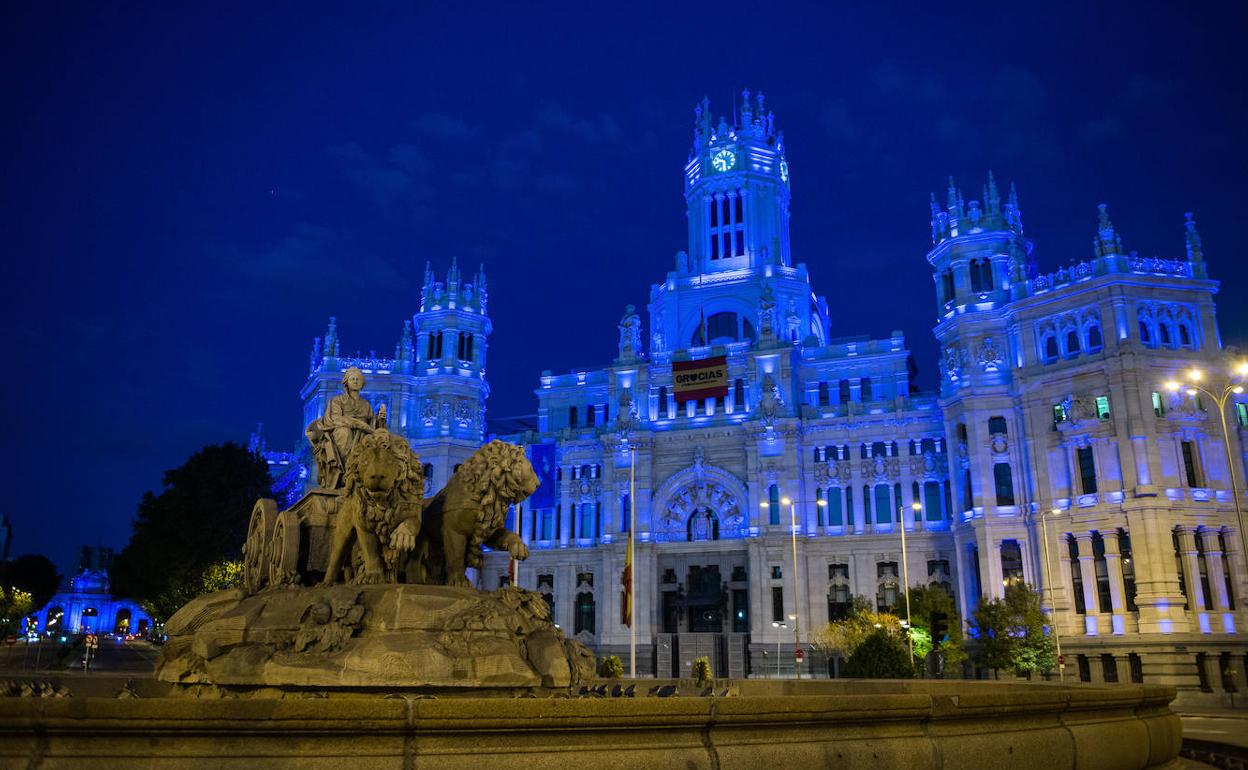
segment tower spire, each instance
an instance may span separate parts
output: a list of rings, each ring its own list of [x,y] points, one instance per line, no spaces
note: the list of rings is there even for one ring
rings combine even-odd
[[[1195,223],[1193,212],[1185,212],[1185,233],[1186,249],[1188,260],[1194,263],[1203,262],[1204,260],[1202,242]]]
[[[336,317],[330,317],[328,327],[324,339],[323,351],[326,358],[336,358],[339,354],[339,340],[336,327]]]
[[[1101,202],[1098,206],[1098,223],[1097,236],[1094,242],[1094,252],[1096,257],[1102,257],[1114,255],[1119,255],[1123,253],[1122,241],[1107,213],[1107,204]]]

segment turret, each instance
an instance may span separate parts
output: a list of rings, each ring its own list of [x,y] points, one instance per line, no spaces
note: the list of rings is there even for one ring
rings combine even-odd
[[[998,307],[1024,289],[1023,284],[1034,272],[1030,243],[1024,237],[1017,193],[1012,182],[1007,200],[1003,207],[994,175],[990,171],[982,190],[983,201],[966,199],[951,176],[946,193],[944,209],[939,205],[934,192],[929,199],[930,219],[933,247],[927,258],[934,269],[939,313],[943,317],[954,311],[964,312]]]

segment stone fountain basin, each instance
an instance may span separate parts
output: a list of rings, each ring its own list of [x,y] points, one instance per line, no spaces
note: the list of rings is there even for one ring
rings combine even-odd
[[[1182,727],[1168,706],[1175,689],[1148,685],[1074,685],[968,681],[744,681],[731,683],[732,697],[701,697],[697,688],[682,687],[680,697],[591,698],[563,697],[361,697],[303,697],[291,692],[275,698],[0,699],[0,767],[77,768],[88,762],[124,760],[126,768],[301,768],[473,768],[752,768],[861,767],[884,768],[1136,768],[1177,766]],[[638,680],[637,692],[646,693],[655,680]]]

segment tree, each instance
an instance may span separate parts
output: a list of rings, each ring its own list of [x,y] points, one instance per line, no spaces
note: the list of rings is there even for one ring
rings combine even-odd
[[[914,669],[905,646],[898,636],[881,627],[866,636],[849,657],[844,668],[846,676],[856,678],[914,678]]]
[[[17,588],[7,587],[0,594],[0,637],[15,634],[21,629],[23,619],[34,610],[31,593]]]
[[[826,624],[812,635],[811,645],[826,656],[839,655],[850,657],[869,635],[880,629],[900,639],[904,638],[900,619],[896,615],[872,611],[870,601],[863,597],[854,597],[852,611],[848,618]]]
[[[922,661],[926,659],[929,652],[934,650],[942,659],[942,670],[946,670],[961,663],[966,657],[961,622],[953,596],[938,585],[917,585],[910,588],[911,618],[916,658]]]
[[[156,618],[165,619],[204,588],[205,574],[213,564],[239,560],[255,499],[271,495],[271,480],[266,462],[237,444],[209,445],[194,453],[183,465],[164,474],[162,482],[164,488],[159,494],[145,493],[140,501],[129,544],[116,556],[111,573],[113,593],[143,601]]]
[[[1007,587],[1003,598],[981,601],[973,616],[972,629],[977,642],[976,659],[996,672],[1005,668],[1021,675],[1051,670],[1056,666],[1055,645],[1048,634],[1047,621],[1040,604],[1039,596],[1031,586],[1024,584],[1014,584]]]
[[[22,589],[31,595],[32,611],[43,607],[57,591],[62,577],[51,560],[41,554],[25,554],[5,564],[0,574],[5,574],[5,586]]]

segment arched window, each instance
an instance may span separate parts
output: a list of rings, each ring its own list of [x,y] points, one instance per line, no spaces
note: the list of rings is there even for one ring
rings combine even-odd
[[[988,259],[977,259],[970,262],[971,289],[973,293],[985,293],[990,292],[993,288],[993,283],[991,263]]]
[[[951,269],[947,269],[941,273],[942,302],[949,303],[955,298],[955,288],[953,272]]]
[[[666,386],[660,386],[658,393],[658,414],[664,418],[670,418],[671,416],[668,411],[668,394]]]
[[[1068,357],[1074,357],[1078,355],[1080,351],[1080,342],[1078,333],[1074,330],[1070,330],[1067,335],[1066,342],[1066,353]]]
[[[1181,322],[1178,325],[1179,342],[1182,347],[1192,347],[1192,338],[1187,323]]]
[[[1091,352],[1099,352],[1103,346],[1103,339],[1099,324],[1093,324],[1088,327],[1087,334],[1087,349]]]
[[[818,385],[818,406],[823,407],[830,405],[830,392],[829,383],[825,381],[821,381]]]
[[[628,533],[630,530],[631,514],[631,499],[630,494],[626,493],[621,496],[621,523],[619,528],[622,533]]]
[[[780,522],[780,495],[778,486],[775,483],[769,486],[769,524],[777,526]]]
[[[1008,463],[994,463],[994,477],[997,506],[1011,506],[1015,504],[1014,492],[1011,467]]]
[[[745,392],[743,379],[737,378],[734,383],[734,411],[740,412],[745,410]]]
[[[1020,544],[1015,540],[1011,539],[1002,541],[1000,549],[1001,564],[1003,581],[1007,586],[1023,583],[1024,577],[1022,555]]]
[[[1006,419],[1002,416],[993,416],[989,418],[988,427],[990,435],[1007,435],[1008,432]]]
[[[1160,321],[1158,324],[1158,330],[1159,340],[1162,345],[1170,346],[1172,343],[1172,336],[1169,327],[1169,323],[1166,321]]]
[[[1148,322],[1142,318],[1139,321],[1139,335],[1142,342],[1146,345],[1152,345],[1152,339]]]
[[[1051,362],[1056,360],[1059,355],[1058,344],[1055,336],[1049,334],[1044,341],[1044,357],[1046,362]]]
[[[578,634],[584,632],[592,634],[596,632],[596,603],[593,593],[583,592],[576,596],[575,610],[574,633]]]

